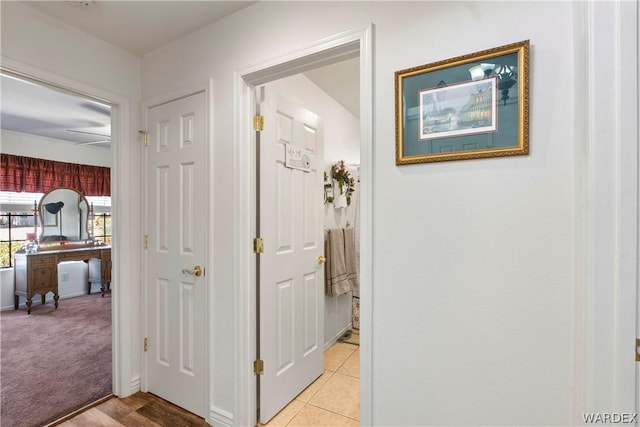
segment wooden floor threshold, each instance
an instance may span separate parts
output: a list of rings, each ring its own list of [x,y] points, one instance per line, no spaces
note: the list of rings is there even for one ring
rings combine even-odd
[[[93,402],[79,409],[56,420],[44,426],[45,427],[52,427],[63,423],[69,420],[77,415],[110,399],[115,396],[112,394],[110,394]]]

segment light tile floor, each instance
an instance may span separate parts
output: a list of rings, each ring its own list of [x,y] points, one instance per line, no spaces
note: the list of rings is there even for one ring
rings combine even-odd
[[[272,419],[265,427],[330,426],[359,426],[359,346],[351,344],[338,342],[324,352],[324,373]]]

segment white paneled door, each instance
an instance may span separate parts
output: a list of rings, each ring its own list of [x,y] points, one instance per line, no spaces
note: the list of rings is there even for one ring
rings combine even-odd
[[[206,100],[204,92],[148,108],[147,189],[147,234],[146,304],[148,348],[145,353],[147,370],[146,386],[148,391],[203,417],[206,411],[205,397],[206,371],[205,323],[206,279],[204,272],[206,244]]]
[[[323,143],[319,116],[266,90],[263,102],[259,106],[264,119],[264,130],[259,134],[260,170],[259,234],[264,240],[264,253],[260,255],[259,270],[259,354],[264,363],[264,372],[259,381],[260,411],[260,422],[265,423],[323,373],[324,284],[323,173]],[[292,154],[290,166],[286,165],[285,154],[288,148]]]

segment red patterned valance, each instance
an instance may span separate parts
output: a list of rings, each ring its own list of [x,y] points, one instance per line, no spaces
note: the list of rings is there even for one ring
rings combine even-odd
[[[86,196],[110,196],[110,168],[62,162],[12,155],[1,153],[0,158],[0,190],[4,191],[44,193],[54,188],[61,187],[67,187],[75,189]]]

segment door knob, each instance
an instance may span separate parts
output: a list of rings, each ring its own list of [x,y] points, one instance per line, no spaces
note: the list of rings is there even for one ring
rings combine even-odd
[[[323,264],[326,260],[326,258],[322,255],[318,257],[318,264]]]
[[[203,268],[201,266],[197,265],[192,269],[183,269],[182,272],[183,274],[194,275],[197,277],[201,276],[203,272]]]

